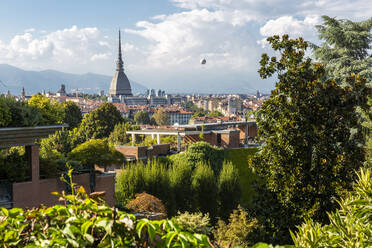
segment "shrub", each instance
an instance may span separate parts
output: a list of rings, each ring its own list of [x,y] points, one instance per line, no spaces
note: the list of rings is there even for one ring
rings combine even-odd
[[[116,177],[115,192],[115,196],[116,204],[120,206],[125,206],[129,200],[134,198],[136,193],[141,193],[145,191],[145,185],[143,176],[144,172],[144,166],[140,162],[136,164],[130,164],[125,166],[117,173]]]
[[[190,145],[187,152],[186,151],[187,160],[192,164],[195,166],[199,163],[205,163],[210,164],[211,167],[217,176],[221,169],[223,161],[224,161],[224,154],[223,149],[215,147],[212,147],[209,143],[202,141],[201,142],[197,142]]]
[[[354,187],[353,191],[345,198],[339,201],[340,208],[334,212],[328,214],[330,224],[326,225],[322,225],[311,220],[307,220],[300,226],[295,234],[291,233],[294,243],[296,247],[308,247],[312,248],[319,247],[371,247],[372,243],[371,239],[372,235],[372,224],[371,220],[372,216],[372,212],[371,208],[372,204],[372,185],[371,168],[363,170],[361,168],[358,174],[358,180]]]
[[[12,147],[12,148],[0,150],[0,179],[5,180],[12,182],[21,182],[29,180],[31,176],[29,166],[25,152],[25,147]]]
[[[157,161],[153,161],[146,164],[145,165],[141,163],[127,165],[121,169],[116,178],[116,188],[115,186],[116,194],[116,202],[120,205],[124,206],[130,200],[134,198],[137,193],[141,193],[145,192],[155,196],[162,200],[165,204],[167,208],[171,208],[172,200],[172,194],[170,189],[170,185],[167,167]]]
[[[231,162],[225,162],[222,167],[218,180],[218,191],[220,203],[220,211],[219,216],[225,219],[227,219],[231,211],[237,207],[239,203],[241,193],[240,188],[239,181],[239,176],[238,171]]]
[[[167,212],[164,205],[161,200],[149,194],[145,193],[141,193],[136,195],[135,199],[132,200],[127,203],[125,207],[130,210],[134,212],[143,212],[160,213],[164,215],[165,218],[167,216]]]
[[[199,247],[210,247],[207,236],[200,234],[194,234],[182,231],[180,227],[169,220],[154,221],[150,221],[146,219],[136,220],[134,216],[110,207],[104,203],[89,198],[84,189],[81,186],[76,193],[71,181],[70,183],[73,195],[57,194],[65,205],[56,205],[48,208],[44,206],[36,209],[30,209],[25,211],[19,208],[15,208],[8,210],[4,208],[0,208],[0,247],[167,247],[188,247],[192,246]],[[69,172],[69,178],[71,178],[71,169]]]
[[[233,211],[230,216],[228,224],[221,220],[218,221],[217,226],[213,233],[214,237],[218,244],[223,247],[227,246],[232,247],[240,246],[245,247],[251,243],[249,239],[250,234],[256,229],[258,228],[258,221],[255,219],[249,219],[248,214],[244,209],[239,206]]]
[[[217,186],[215,177],[213,171],[209,165],[201,163],[196,168],[193,173],[192,178],[192,189],[194,200],[193,198],[194,209],[203,213],[209,213],[212,218],[216,217],[217,207]]]
[[[207,235],[211,234],[210,233],[212,228],[211,229],[209,214],[204,214],[200,212],[196,213],[190,213],[186,211],[186,212],[182,213],[178,212],[178,215],[171,219],[175,222],[175,223],[182,227],[182,229],[183,229],[189,232],[194,232],[201,233]]]
[[[109,145],[106,139],[92,139],[79,145],[70,152],[69,157],[72,160],[80,161],[82,163],[93,167],[96,164],[100,166],[106,167],[113,164],[124,164],[125,158],[123,154],[116,150],[113,146]]]
[[[174,204],[175,202],[174,210],[185,211],[191,209],[192,205],[192,199],[193,195],[191,187],[192,168],[186,163],[176,163],[171,167],[169,172],[170,182],[172,190],[174,197]]]

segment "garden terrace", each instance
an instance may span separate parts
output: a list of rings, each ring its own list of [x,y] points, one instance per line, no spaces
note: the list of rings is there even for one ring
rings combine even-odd
[[[57,178],[44,179],[40,180],[39,145],[36,143],[41,139],[46,138],[50,135],[69,126],[63,123],[63,125],[24,127],[18,127],[0,128],[0,148],[8,148],[14,146],[25,146],[25,149],[29,167],[29,174],[31,177],[31,181],[27,181],[14,183],[7,181],[0,181],[0,206],[9,208],[16,207],[27,208],[36,207],[41,204],[49,206],[54,205],[58,203],[58,197],[52,195],[51,192],[60,192],[66,189],[66,185]],[[106,191],[105,199],[110,205],[114,205],[114,176],[105,174],[96,177],[95,186],[95,191]],[[79,185],[83,185],[89,194],[90,182],[91,178],[88,172],[84,174],[74,175],[73,180]]]

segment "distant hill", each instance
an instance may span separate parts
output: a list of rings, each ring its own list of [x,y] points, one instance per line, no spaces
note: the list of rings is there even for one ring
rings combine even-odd
[[[105,90],[105,95],[108,91],[112,77],[93,73],[79,74],[66,73],[54,70],[34,71],[28,71],[6,64],[0,64],[0,93],[6,93],[9,89],[12,94],[20,94],[22,87],[24,87],[27,95],[34,94],[43,90],[47,91],[56,92],[62,83],[66,85],[66,90],[69,94],[72,89],[78,88],[80,92],[89,93],[97,93],[101,90]],[[130,80],[133,93],[139,93],[144,92],[147,88],[140,84]]]

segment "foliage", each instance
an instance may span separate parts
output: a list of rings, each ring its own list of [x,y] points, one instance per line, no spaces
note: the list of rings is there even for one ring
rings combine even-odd
[[[128,143],[129,141],[130,143],[130,136],[125,132],[132,130],[137,130],[140,128],[137,126],[129,124],[131,123],[125,122],[123,122],[116,125],[115,125],[114,129],[111,133],[108,139],[109,143],[116,145],[123,145]]]
[[[206,112],[202,109],[197,107],[192,101],[187,101],[189,102],[183,102],[182,101],[181,106],[184,108],[188,111],[190,111],[194,113],[198,112],[201,113],[205,113],[201,116],[203,116],[208,112]]]
[[[221,169],[224,158],[224,154],[223,149],[215,147],[212,147],[209,143],[202,141],[201,142],[197,142],[190,145],[187,150],[186,155],[188,162],[192,164],[194,166],[199,163],[205,163],[210,164],[212,168],[216,175],[218,174]]]
[[[134,119],[134,120],[138,125],[141,124],[150,124],[150,118],[148,112],[143,111],[139,111],[135,114]]]
[[[125,160],[124,155],[118,151],[112,146],[108,143],[106,139],[92,139],[80,145],[73,149],[69,155],[70,160],[80,161],[83,164],[85,164],[93,167],[96,164],[100,166],[106,167],[113,164],[123,164]]]
[[[80,109],[76,103],[69,101],[67,101],[63,103],[63,109],[64,113],[63,114],[64,118],[63,119],[63,123],[65,123],[69,125],[69,129],[72,129],[77,127],[80,125],[82,118],[82,113]]]
[[[134,144],[137,146],[145,146],[149,147],[153,145],[156,145],[157,143],[157,139],[154,139],[150,136],[144,136],[143,140],[139,143]]]
[[[29,167],[26,156],[24,147],[14,147],[7,149],[0,149],[0,180],[7,180],[11,182],[22,182],[27,180],[31,177]]]
[[[132,200],[127,203],[125,207],[130,210],[134,212],[142,212],[159,213],[163,214],[165,218],[167,215],[167,213],[164,205],[161,200],[149,194],[145,193],[139,193],[141,194],[136,194],[135,199]]]
[[[110,207],[102,202],[98,202],[88,197],[84,189],[80,187],[75,194],[74,186],[72,186],[72,195],[56,194],[64,203],[64,205],[56,205],[52,207],[41,207],[36,209],[24,210],[17,208],[9,210],[2,208],[0,210],[0,246],[3,247],[180,247],[188,247],[192,246],[197,247],[209,247],[208,238],[204,235],[185,232],[170,220],[150,221],[146,219],[136,220],[134,216]],[[71,179],[71,170],[68,175]]]
[[[193,233],[199,233],[207,235],[211,233],[212,226],[211,228],[209,214],[204,214],[200,212],[194,213],[190,213],[186,211],[186,212],[182,213],[178,212],[176,216],[172,218],[172,221],[180,226],[184,230]]]
[[[38,108],[41,112],[42,118],[43,118],[45,122],[50,123],[56,124],[58,123],[62,123],[64,119],[64,109],[62,104],[55,100],[52,100],[47,97],[40,94],[36,94],[31,97],[27,102],[28,105],[32,107]]]
[[[115,193],[116,203],[120,206],[124,206],[139,193],[145,192],[159,198],[165,205],[167,210],[168,216],[174,216],[179,211],[197,211],[209,214],[214,222],[216,215],[223,212],[232,207],[239,198],[237,194],[239,191],[237,181],[230,177],[236,174],[236,170],[231,168],[228,162],[222,174],[215,174],[208,164],[203,163],[197,164],[194,169],[186,160],[175,162],[169,159],[165,161],[155,160],[145,164],[139,163],[126,165],[118,172],[116,178]],[[228,196],[222,195],[223,191],[232,195]],[[229,198],[234,202],[227,202]],[[220,185],[218,183],[220,177]]]
[[[48,159],[48,154],[52,152],[55,153],[59,153],[61,157],[62,156],[66,157],[67,155],[73,148],[71,140],[71,134],[69,131],[65,130],[60,130],[62,131],[57,131],[56,133],[49,135],[49,137],[40,141],[40,156],[45,159]]]
[[[1,96],[0,99],[0,127],[6,127],[10,124],[11,120],[11,114],[9,106],[5,103],[5,98]]]
[[[241,194],[240,204],[244,207],[248,207],[252,205],[252,201],[256,193],[255,193],[253,185],[256,179],[257,179],[257,175],[252,171],[253,168],[249,161],[257,152],[259,150],[256,148],[242,148],[240,149],[230,149],[225,151],[225,158],[227,161],[231,161],[233,165],[237,168],[239,176],[238,178],[240,186]]]
[[[221,206],[219,216],[224,219],[227,219],[232,210],[236,208],[240,201],[241,191],[239,183],[239,175],[238,171],[231,162],[225,162],[222,167],[218,180],[218,191],[220,203]]]
[[[155,113],[154,113],[152,117],[153,117],[156,122],[156,124],[160,126],[165,125],[169,125],[169,115],[165,112],[163,108],[161,108]]]
[[[363,139],[363,135],[358,131],[351,133],[352,128],[359,130],[355,111],[356,104],[366,107],[368,90],[365,86],[366,81],[358,76],[351,76],[347,80],[354,85],[354,89],[347,87],[341,88],[333,80],[325,79],[325,71],[322,65],[312,63],[311,59],[303,57],[308,44],[300,38],[296,40],[291,40],[285,35],[281,38],[274,36],[267,39],[274,49],[281,54],[280,60],[275,57],[269,58],[266,54],[262,54],[260,73],[261,77],[265,78],[277,73],[279,80],[269,99],[264,102],[262,108],[257,115],[257,122],[259,129],[259,135],[265,143],[253,163],[258,174],[264,178],[267,187],[277,198],[288,212],[288,216],[292,225],[298,223],[305,217],[311,217],[320,222],[326,221],[326,212],[333,210],[336,206],[334,199],[344,191],[350,188],[353,177],[349,172],[362,166],[364,151],[359,145]],[[277,226],[276,230],[287,229],[294,226]]]
[[[296,247],[308,247],[312,248],[325,247],[372,247],[372,225],[371,221],[372,215],[372,184],[371,169],[360,169],[357,182],[354,187],[353,191],[349,193],[347,197],[340,200],[339,203],[339,209],[328,214],[329,220],[329,225],[322,225],[311,220],[307,220],[299,227],[297,233],[291,233],[294,243]]]
[[[184,211],[191,210],[192,206],[193,194],[190,186],[191,184],[191,180],[193,171],[191,167],[186,163],[174,163],[172,167],[170,168],[169,173],[171,189],[174,196],[174,202],[175,206],[173,208],[179,211]]]
[[[122,206],[126,205],[130,200],[134,198],[137,193],[141,193],[145,192],[149,194],[153,195],[158,198],[166,205],[167,209],[169,209],[172,203],[172,198],[170,192],[170,184],[169,180],[168,171],[164,165],[155,160],[147,163],[147,164],[138,163],[136,164],[131,164],[124,166],[122,170],[121,169],[116,178],[115,193],[117,203]]]
[[[222,113],[216,110],[212,111],[206,115],[209,117],[219,117],[224,116]]]
[[[203,163],[199,163],[196,167],[192,176],[191,187],[194,199],[194,209],[203,213],[209,213],[212,218],[216,217],[217,211],[217,185],[214,173],[212,169],[207,165]]]
[[[372,81],[372,67],[371,69],[372,58],[370,53],[370,49],[372,44],[372,36],[371,32],[372,28],[372,18],[359,22],[355,22],[323,16],[323,25],[318,25],[317,27],[319,35],[319,39],[325,41],[319,46],[314,46],[314,57],[324,65],[329,77],[336,80],[336,82],[342,83],[354,87],[352,83],[347,81],[347,79],[351,73],[358,74]],[[372,82],[370,82],[370,87],[372,87]]]
[[[103,103],[100,107],[86,115],[83,119],[80,126],[79,133],[85,140],[107,138],[113,130],[115,126],[123,121],[120,113],[114,105],[110,103]]]
[[[229,218],[229,223],[227,224],[221,220],[218,221],[217,226],[213,233],[217,243],[223,247],[227,246],[232,247],[240,246],[244,247],[248,246],[251,242],[249,239],[251,234],[254,230],[258,228],[258,223],[256,219],[249,219],[248,214],[244,209],[239,206],[231,214]]]
[[[51,123],[43,118],[41,111],[38,107],[30,106],[24,102],[18,101],[10,97],[6,97],[0,96],[0,116],[0,127],[23,127],[41,125],[54,124],[56,123]]]

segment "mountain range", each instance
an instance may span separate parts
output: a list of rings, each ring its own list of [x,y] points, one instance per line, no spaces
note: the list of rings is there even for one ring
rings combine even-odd
[[[5,93],[9,90],[12,94],[19,95],[23,86],[27,95],[35,94],[44,90],[54,92],[59,91],[61,84],[65,84],[67,93],[73,92],[75,89],[79,89],[79,92],[88,93],[97,93],[103,90],[107,93],[111,82],[112,77],[105,75],[91,73],[79,74],[66,73],[54,70],[32,71],[25,70],[6,64],[0,64],[0,93]],[[143,93],[147,88],[140,84],[130,80],[133,93]]]

